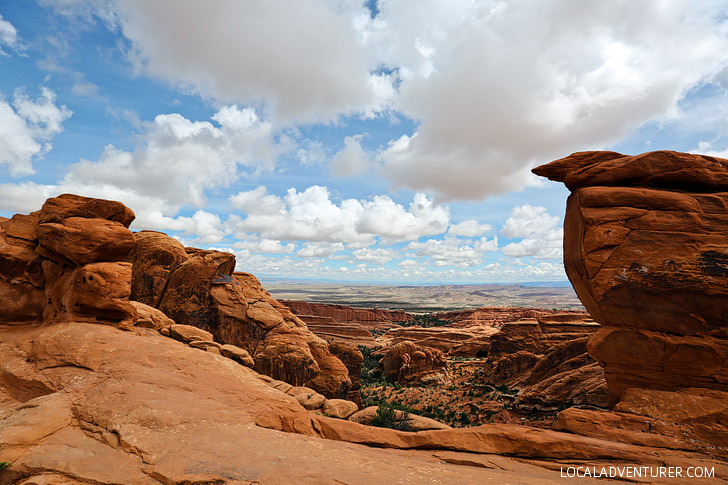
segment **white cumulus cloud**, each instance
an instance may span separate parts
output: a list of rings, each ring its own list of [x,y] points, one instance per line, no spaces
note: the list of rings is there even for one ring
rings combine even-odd
[[[398,240],[413,240],[423,236],[444,233],[449,223],[449,211],[447,207],[436,205],[423,194],[415,194],[408,210],[387,196],[380,195],[368,200],[344,199],[335,204],[327,188],[320,186],[312,186],[300,192],[291,187],[283,198],[268,194],[264,186],[250,191],[238,193],[230,198],[232,205],[246,213],[246,218],[231,218],[241,238],[246,234],[257,233],[266,238],[278,240],[294,240],[357,243],[372,243],[376,237]]]
[[[42,87],[40,98],[32,99],[21,91],[15,91],[12,105],[5,100],[0,92],[0,164],[8,167],[11,176],[30,175],[34,173],[33,160],[41,157],[52,148],[50,141],[53,137],[62,131],[62,123],[71,116],[72,112],[63,105],[58,107],[55,103],[57,95],[48,88]]]
[[[474,220],[468,220],[455,224],[451,225],[447,233],[454,236],[459,236],[472,238],[481,236],[493,230],[492,226],[488,224],[481,224]]]
[[[563,253],[563,230],[560,226],[560,219],[555,216],[551,216],[544,207],[526,204],[514,208],[501,230],[501,234],[508,238],[521,238],[520,242],[512,242],[502,248],[503,254],[512,257],[518,257],[533,256],[539,258],[560,258]]]
[[[369,45],[377,48],[385,65],[398,66],[402,80],[396,109],[421,123],[414,134],[394,140],[381,154],[381,174],[397,185],[416,190],[431,190],[448,199],[475,199],[523,187],[533,180],[528,168],[581,149],[595,149],[614,142],[646,121],[672,114],[688,89],[710,79],[728,63],[728,26],[722,2],[641,1],[587,2],[569,0],[557,2],[448,1],[424,0],[414,10],[407,2],[379,1],[380,15],[367,26]]]

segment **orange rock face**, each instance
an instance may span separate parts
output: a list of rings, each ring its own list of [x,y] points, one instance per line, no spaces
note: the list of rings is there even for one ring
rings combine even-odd
[[[696,155],[662,151],[631,157],[609,152],[590,152],[578,153],[534,169],[534,173],[565,183],[572,191],[568,201],[564,226],[564,260],[567,274],[587,310],[603,327],[589,343],[589,352],[604,366],[612,403],[616,403],[625,389],[636,387],[645,389],[672,390],[690,386],[721,390],[728,390],[728,181],[728,160]]]
[[[403,341],[388,348],[380,363],[377,370],[394,381],[403,384],[442,384],[447,380],[446,369],[447,362],[444,353],[435,349],[419,346],[409,341]]]
[[[363,309],[342,305],[323,304],[292,300],[281,300],[282,303],[290,308],[292,312],[298,315],[306,315],[332,318],[335,322],[342,323],[361,323],[410,321],[414,318],[406,312],[397,310],[371,309]]]
[[[295,385],[306,385],[329,397],[346,397],[351,386],[347,369],[341,361],[332,354],[327,343],[309,331],[305,324],[271,296],[254,276],[246,273],[234,273],[235,257],[231,253],[184,248],[174,238],[152,231],[143,231],[136,234],[136,246],[127,258],[133,263],[131,295],[140,301],[161,310],[178,324],[189,325],[209,331],[219,343],[233,345],[245,350],[252,356],[258,372]]]
[[[101,321],[129,328],[136,317],[136,310],[129,302],[131,287],[131,265],[122,261],[135,244],[134,236],[127,228],[134,218],[133,212],[120,203],[65,194],[48,200],[40,210],[29,215],[16,215],[0,224],[0,260],[3,270],[0,276],[0,322],[18,322],[42,320],[47,323],[66,321]]]

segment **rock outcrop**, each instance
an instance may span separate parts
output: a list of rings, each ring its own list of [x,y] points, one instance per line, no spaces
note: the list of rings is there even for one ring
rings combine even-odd
[[[0,275],[0,302],[4,310],[0,315],[0,323],[15,323],[42,320],[46,323],[66,321],[104,321],[129,329],[136,317],[136,310],[129,302],[131,287],[131,265],[123,261],[135,244],[133,233],[127,228],[134,218],[133,212],[120,203],[65,194],[48,200],[39,211],[26,215],[18,214],[0,224],[0,264],[3,269]]]
[[[252,357],[258,372],[297,386],[308,386],[331,398],[346,397],[351,387],[348,371],[342,362],[330,352],[328,343],[310,332],[304,323],[270,295],[252,274],[235,272],[235,256],[224,252],[185,248],[177,241],[161,233],[150,231],[135,233],[136,245],[128,259],[133,264],[132,285],[132,297],[151,306],[155,306],[179,324],[194,326],[210,332],[218,343],[232,345],[244,350]]]
[[[603,369],[587,354],[587,341],[601,327],[585,314],[573,312],[569,313],[546,313],[538,318],[528,318],[505,324],[498,333],[492,336],[489,354],[484,366],[484,372],[487,376],[486,383],[493,385],[503,385],[521,390],[514,404],[521,410],[554,410],[573,405],[588,405],[606,408],[608,404],[608,394]]]
[[[535,318],[556,313],[556,311],[541,309],[503,307],[482,307],[476,309],[435,313],[434,317],[451,322],[451,327],[457,328],[461,327],[480,326],[487,326],[500,327],[507,323],[516,321],[527,318]]]
[[[396,383],[411,385],[423,385],[442,384],[447,381],[447,361],[444,354],[438,350],[417,345],[409,341],[404,341],[387,348],[376,370]]]
[[[728,389],[728,297],[728,234],[728,160],[661,150],[632,157],[612,152],[582,152],[534,169],[535,173],[563,182],[573,191],[568,200],[564,225],[564,260],[566,271],[581,301],[602,327],[588,342],[588,351],[604,368],[613,413],[572,409],[560,413],[556,428],[588,435],[610,436],[631,443],[658,445],[666,448],[699,449],[725,457],[728,432],[724,404]]]
[[[473,326],[466,328],[452,328],[448,326],[441,327],[397,327],[389,330],[378,339],[382,345],[389,346],[406,341],[410,341],[424,347],[439,350],[451,356],[474,357],[485,357],[488,353],[491,336],[498,333],[498,329],[491,326]]]
[[[728,391],[728,182],[728,160],[692,154],[658,151],[635,156],[627,156],[612,152],[581,152],[534,169],[534,173],[565,183],[572,192],[568,200],[564,225],[564,260],[567,274],[581,300],[593,318],[603,326],[589,342],[589,352],[604,366],[612,404],[616,404],[625,389],[636,388],[672,391],[687,387]]]
[[[390,310],[374,308],[370,309],[355,308],[350,306],[330,304],[315,303],[293,300],[281,300],[281,302],[289,308],[297,315],[305,315],[331,318],[338,323],[373,323],[406,322],[410,321],[414,318],[409,313],[399,310]]]

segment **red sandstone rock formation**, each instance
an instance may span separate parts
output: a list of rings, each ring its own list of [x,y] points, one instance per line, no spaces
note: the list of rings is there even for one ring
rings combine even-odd
[[[362,325],[358,323],[346,324],[336,322],[333,318],[329,317],[306,315],[297,315],[307,326],[312,332],[328,341],[338,341],[358,346],[360,345],[369,347],[376,346],[377,342],[371,332]]]
[[[625,389],[636,388],[674,390],[687,386],[728,390],[728,234],[728,160],[682,153],[659,151],[632,157],[612,152],[582,152],[534,169],[534,173],[565,183],[571,190],[564,225],[564,260],[567,273],[579,297],[590,313],[603,327],[589,343],[590,352],[605,368],[612,404],[616,403]]]
[[[728,393],[728,324],[725,311],[728,300],[728,273],[725,256],[728,251],[728,213],[728,160],[674,152],[661,151],[630,157],[611,152],[582,152],[537,168],[534,172],[565,183],[571,190],[564,225],[565,270],[583,304],[603,327],[588,341],[589,352],[604,368],[614,413],[569,409],[560,414],[557,428],[583,434],[607,436],[635,444],[685,449],[706,449],[721,456],[726,453],[728,438],[725,404]]]
[[[0,261],[3,269],[0,275],[0,303],[3,307],[0,322],[10,323],[42,320],[47,323],[65,321],[103,321],[129,328],[136,317],[136,310],[129,302],[131,286],[131,264],[122,261],[134,245],[134,235],[127,229],[135,215],[121,203],[65,194],[48,200],[40,210],[29,215],[16,215],[0,224]]]
[[[306,302],[293,300],[281,300],[281,303],[289,307],[294,314],[299,315],[306,315],[324,317],[328,317],[339,323],[378,323],[411,321],[413,316],[401,310],[367,309],[354,308],[349,306]]]
[[[451,327],[488,326],[499,327],[506,323],[520,320],[526,318],[537,318],[546,315],[556,313],[556,311],[541,309],[502,307],[483,307],[471,310],[456,311],[437,313],[433,315],[434,317],[451,322]]]
[[[192,280],[179,281],[173,295],[201,304],[212,301],[215,309],[198,308],[217,318],[210,326],[228,336],[236,333],[224,324],[243,317],[239,310],[245,302],[245,319],[280,339],[278,349],[285,353],[284,336],[273,331],[291,320],[251,275],[228,273],[229,259],[215,252],[186,249],[184,260],[147,280],[124,262],[103,260],[106,253],[118,258],[126,236],[113,243],[109,253],[97,249],[63,248],[63,239],[50,237],[44,247],[35,236],[39,224],[59,224],[76,217],[129,224],[133,216],[122,204],[70,196],[49,200],[40,213],[0,220],[0,303],[0,335],[0,459],[13,465],[0,472],[0,484],[69,484],[246,483],[367,483],[424,482],[436,477],[444,483],[477,484],[488,482],[553,483],[559,479],[558,467],[569,462],[599,465],[714,467],[716,477],[728,476],[726,440],[727,392],[697,387],[668,390],[631,388],[624,391],[613,413],[572,408],[559,414],[559,428],[574,434],[509,425],[489,425],[466,429],[445,429],[412,433],[367,427],[354,422],[317,415],[303,407],[318,407],[345,416],[353,407],[321,396],[312,389],[292,386],[253,371],[244,349],[211,341],[212,333],[176,323],[148,304],[127,300],[135,277],[145,282],[151,302],[165,302],[168,280],[186,263],[200,272],[182,272]],[[579,347],[558,346],[547,356],[556,367],[568,367]],[[67,228],[104,231],[115,224],[70,222]],[[318,340],[308,340],[310,353],[318,363],[323,350]],[[204,298],[204,279],[213,277],[209,265],[217,270]],[[119,317],[128,310],[121,302],[131,305],[130,323]],[[542,376],[551,375],[548,365],[536,366]],[[44,297],[22,299],[26,292]],[[86,262],[90,253],[102,260]],[[517,461],[494,453],[520,457]]]
[[[383,375],[398,383],[410,385],[422,385],[443,384],[448,380],[446,368],[447,362],[444,354],[439,350],[419,346],[409,341],[404,341],[389,347],[384,354],[378,365],[377,370]]]
[[[600,327],[585,313],[553,313],[544,315],[537,319],[526,319],[505,324],[498,333],[491,337],[491,344],[488,358],[485,364],[486,382],[495,385],[503,384],[521,390],[515,403],[518,408],[524,410],[555,410],[566,406],[582,404],[603,407],[608,405],[608,393],[603,371],[587,353],[587,341]]]
[[[309,331],[305,324],[271,296],[254,276],[246,273],[234,273],[235,257],[231,253],[185,248],[177,241],[161,233],[150,231],[142,231],[136,234],[136,246],[128,258],[133,264],[132,297],[151,306],[156,306],[176,322],[201,328],[211,332],[218,342],[237,346],[248,351],[254,360],[256,371],[293,384],[309,386],[329,397],[346,397],[351,385],[347,370],[343,363],[331,353],[326,342]]]
[[[499,331],[494,327],[488,326],[461,328],[457,329],[446,326],[442,327],[396,327],[389,330],[379,338],[379,342],[386,347],[406,341],[411,341],[421,346],[439,350],[452,356],[481,357],[486,356],[490,345],[490,337]]]

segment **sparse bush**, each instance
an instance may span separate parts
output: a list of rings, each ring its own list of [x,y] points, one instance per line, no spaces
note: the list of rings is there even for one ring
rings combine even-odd
[[[405,327],[416,326],[425,327],[435,327],[446,326],[450,324],[451,322],[434,317],[432,313],[428,314],[415,314],[412,321],[395,322],[399,325]]]
[[[8,468],[13,465],[11,463],[3,461],[4,462],[0,462],[0,471],[4,470]]]
[[[371,425],[378,427],[387,428],[403,431],[408,431],[409,427],[408,423],[409,419],[409,413],[404,412],[397,418],[397,412],[393,404],[386,401],[380,401],[377,411],[371,423]]]

